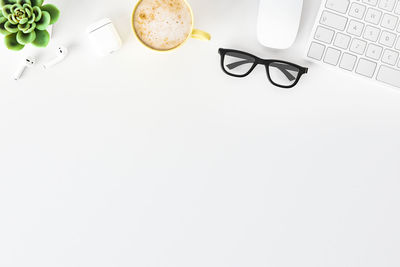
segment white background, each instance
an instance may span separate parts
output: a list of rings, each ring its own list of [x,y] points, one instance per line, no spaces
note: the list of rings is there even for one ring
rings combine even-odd
[[[135,0],[89,0],[69,1],[53,0],[62,9],[62,17],[56,26],[53,44],[46,50],[27,49],[21,53],[9,52],[1,45],[0,55],[0,267],[85,267],[138,266],[293,267],[349,266],[354,267],[400,267],[400,91],[364,81],[308,63],[302,57],[320,1],[306,0],[299,41],[291,50],[282,52],[268,50],[257,43],[255,33],[258,0],[190,0],[196,17],[196,27],[209,31],[214,39],[208,43],[192,39],[175,53],[159,54],[146,50],[135,40],[130,27],[130,17]],[[221,73],[217,51],[219,47],[242,49],[265,58],[286,59],[310,67],[310,72],[294,90],[287,91],[271,87],[261,66],[246,79],[236,79]],[[86,44],[85,27],[106,15],[114,21],[124,41],[123,49],[114,56],[98,59]],[[27,71],[21,81],[15,82],[10,78],[25,54],[34,54],[42,62],[52,58],[57,42],[70,47],[70,55],[61,65],[45,71],[38,67]]]

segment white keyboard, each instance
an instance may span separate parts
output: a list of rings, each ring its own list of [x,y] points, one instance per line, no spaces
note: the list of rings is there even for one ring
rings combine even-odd
[[[322,63],[344,71],[353,73],[358,76],[374,80],[400,88],[400,0],[322,0],[322,4],[310,40],[307,53],[307,57],[313,61],[321,62]]]

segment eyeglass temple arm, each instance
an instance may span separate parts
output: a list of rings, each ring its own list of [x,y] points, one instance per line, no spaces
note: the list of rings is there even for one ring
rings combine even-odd
[[[298,69],[292,66],[286,64],[272,63],[269,65],[275,67],[278,69],[291,81],[295,80],[296,78],[287,70],[298,71]],[[246,60],[236,62],[226,65],[230,70],[231,70],[245,64],[252,63],[250,64],[254,63],[254,60],[252,59],[244,59]]]

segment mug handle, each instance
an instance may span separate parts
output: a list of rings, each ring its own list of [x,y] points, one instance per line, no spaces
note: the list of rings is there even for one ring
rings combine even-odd
[[[191,37],[197,39],[205,41],[207,41],[211,40],[211,35],[208,33],[197,29],[193,29],[192,34],[191,32]]]

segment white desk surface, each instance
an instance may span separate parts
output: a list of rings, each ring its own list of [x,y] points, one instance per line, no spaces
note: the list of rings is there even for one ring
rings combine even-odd
[[[135,0],[97,1],[91,0],[71,1],[53,0],[64,13],[56,27],[53,44],[61,43],[71,47],[70,56],[60,65],[47,71],[32,69],[17,83],[10,78],[23,55],[0,49],[0,267],[123,267],[127,266],[216,267],[313,267],[330,266],[385,267],[400,266],[400,163],[400,92],[309,64],[301,58],[306,40],[320,1],[306,0],[301,32],[296,46],[288,52],[275,52],[262,47],[256,42],[255,29],[258,0],[191,0],[196,18],[196,27],[210,31],[214,39],[209,43],[191,40],[176,53],[156,54],[145,49],[134,38],[130,28],[130,16]],[[242,49],[267,58],[282,58],[310,66],[310,72],[294,90],[286,91],[269,86],[263,68],[258,69],[247,79],[230,78],[221,72],[217,51],[219,47]],[[119,53],[104,59],[95,58],[85,43],[85,26],[104,16],[112,17],[124,40],[124,47]],[[44,61],[53,56],[50,49],[30,51]]]

